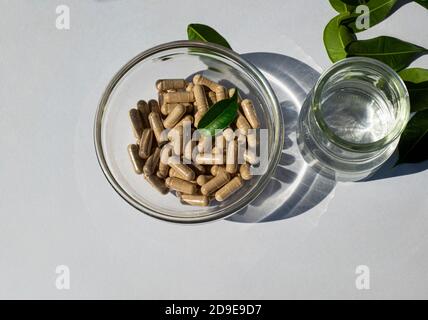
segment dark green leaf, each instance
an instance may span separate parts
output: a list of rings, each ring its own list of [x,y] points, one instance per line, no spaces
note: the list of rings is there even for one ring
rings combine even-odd
[[[238,102],[238,93],[236,90],[235,93],[231,98],[220,101],[214,104],[201,119],[198,125],[198,129],[204,134],[214,136],[217,130],[222,130],[228,127],[236,117],[239,106],[237,100]]]
[[[411,104],[411,111],[414,112],[423,110],[428,109],[428,70],[420,68],[410,68],[404,70],[399,73],[401,77],[405,82],[407,88],[409,92]]]
[[[416,0],[417,3],[424,7],[428,9],[428,0]]]
[[[415,163],[424,161],[428,159],[428,110],[424,110],[419,112],[415,114],[409,122],[406,128],[401,137],[398,148],[399,152],[399,158],[396,165],[404,163]]]
[[[349,5],[345,3],[341,0],[329,0],[329,1],[331,5],[337,12],[341,13],[352,12],[355,8],[355,6]]]
[[[225,47],[231,49],[231,47],[227,41],[215,30],[207,25],[199,24],[190,24],[187,29],[188,39],[190,40],[197,41],[208,42],[220,45]]]
[[[369,17],[370,23],[370,27],[372,27],[386,19],[390,14],[392,9],[398,0],[371,0],[365,4],[368,7],[370,15]],[[355,21],[350,23],[348,26],[350,28],[356,33],[366,30],[362,29],[356,27]],[[355,13],[356,6],[352,11],[353,15],[354,14],[358,16],[362,13]]]
[[[325,28],[323,36],[324,44],[327,50],[328,55],[332,62],[335,62],[346,58],[347,54],[345,50],[346,46],[353,41],[357,39],[351,30],[342,24],[346,20],[351,18],[348,13],[344,13],[337,16],[330,21]]]
[[[374,58],[387,64],[395,70],[399,71],[407,67],[415,60],[424,54],[428,54],[428,50],[419,46],[391,37],[383,36],[367,40],[359,40],[351,42],[346,49],[349,57],[356,56]]]

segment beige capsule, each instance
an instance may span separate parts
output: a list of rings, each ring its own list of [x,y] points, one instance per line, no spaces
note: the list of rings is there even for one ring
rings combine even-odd
[[[161,79],[156,82],[156,86],[157,90],[162,91],[170,90],[173,89],[173,90],[182,89],[186,88],[187,82],[183,79]]]
[[[235,177],[215,193],[215,199],[220,202],[221,202],[225,200],[240,189],[243,185],[244,184],[242,178],[237,176],[238,177]]]
[[[220,86],[219,84],[204,77],[200,74],[196,74],[193,79],[193,83],[196,85],[202,85],[208,87],[211,91],[215,91],[215,89],[219,86]]]
[[[148,116],[151,111],[150,112],[150,108],[147,102],[143,100],[139,100],[137,103],[137,109],[139,110],[143,124],[144,129],[145,128],[149,128],[150,126],[148,119]]]
[[[192,82],[191,82],[187,84],[185,91],[190,92],[192,92],[194,87],[194,83]]]
[[[164,180],[155,175],[151,175],[149,176],[145,176],[145,179],[158,191],[162,194],[166,194],[168,192],[168,188],[166,185]]]
[[[172,147],[173,145],[173,150],[174,154],[179,155],[183,154],[182,153],[183,147],[182,149],[183,137],[183,127],[175,127],[169,131],[167,137],[168,135],[168,138],[171,142]]]
[[[234,141],[229,142],[227,146],[226,159],[226,171],[229,173],[234,174],[237,172],[238,168],[238,144],[236,140],[232,140]]]
[[[148,176],[153,175],[156,171],[160,161],[160,148],[157,147],[152,155],[150,155],[145,164],[143,168],[144,174]]]
[[[225,139],[227,142],[231,141],[235,138],[235,134],[233,130],[231,128],[227,128],[223,131],[223,135]]]
[[[181,200],[190,205],[197,206],[208,206],[209,202],[209,198],[207,196],[201,195],[194,195],[184,194],[182,195],[181,196]]]
[[[197,151],[196,147],[195,149],[196,143],[196,142],[192,140],[191,140],[187,142],[188,143],[184,146],[183,155],[183,159],[188,161],[192,163],[192,159],[194,159],[194,155]]]
[[[194,172],[198,175],[202,175],[202,174],[206,173],[206,169],[204,165],[201,165],[194,163],[193,162],[190,166]]]
[[[215,146],[212,150],[212,153],[215,154],[224,154],[226,150],[226,141],[225,137],[221,134],[222,135],[217,135],[215,139]]]
[[[197,164],[206,165],[216,165],[223,164],[224,162],[224,155],[222,154],[202,153],[204,154],[198,154],[196,157],[195,161]]]
[[[260,128],[260,123],[254,106],[251,100],[247,99],[244,99],[241,103],[241,107],[243,111],[246,118],[253,129],[257,129]]]
[[[194,102],[195,100],[195,98],[193,92],[179,91],[181,92],[173,92],[164,94],[164,101],[167,103],[185,103]]]
[[[192,125],[194,120],[193,116],[189,115],[186,115],[176,124],[174,128],[177,128],[181,126],[190,126]]]
[[[164,179],[168,176],[170,168],[168,164],[168,160],[169,158],[172,154],[173,148],[171,145],[167,144],[162,148],[160,156],[159,166],[157,174],[158,177]]]
[[[197,127],[200,121],[203,117],[206,114],[207,110],[206,108],[200,108],[195,114],[194,120],[195,124],[196,128]]]
[[[216,101],[218,102],[224,100],[228,98],[228,94],[226,88],[222,86],[218,86],[215,91],[216,97]]]
[[[247,180],[251,180],[252,178],[251,172],[251,168],[249,164],[247,163],[245,163],[240,166],[240,170],[239,171],[242,178],[242,179]]]
[[[152,128],[157,141],[160,146],[167,142],[167,133],[166,133],[159,113],[155,112],[151,112],[149,115],[149,120],[151,128]]]
[[[204,185],[205,184],[214,177],[211,175],[199,175],[196,180],[197,184],[200,186]]]
[[[176,191],[180,192],[184,194],[195,194],[197,190],[197,186],[191,182],[174,177],[168,177],[166,180],[166,186]]]
[[[182,177],[179,173],[174,170],[176,169],[170,168],[169,171],[169,177],[175,177],[180,179],[185,180],[184,177]]]
[[[250,150],[246,150],[244,154],[244,160],[252,165],[255,165],[259,163],[259,159],[256,154],[252,151]]]
[[[217,165],[213,165],[210,169],[210,173],[214,176],[216,176],[218,171],[222,169],[224,167]]]
[[[208,98],[211,105],[214,105],[217,101],[216,95],[214,91],[209,91],[208,94]]]
[[[185,107],[185,113],[189,113],[193,112],[193,105],[189,103],[185,103],[179,104],[175,103],[171,104],[167,103],[164,103],[161,108],[161,113],[166,116],[170,114],[174,109],[176,106],[181,105]]]
[[[237,128],[241,131],[241,133],[245,135],[247,134],[249,129],[251,129],[251,127],[244,115],[240,112],[238,110],[238,115],[236,120],[236,124]]]
[[[152,128],[148,128],[143,130],[139,144],[139,156],[144,159],[147,159],[150,155],[152,150],[153,132]]]
[[[247,141],[249,148],[254,149],[256,148],[258,143],[257,138],[257,131],[255,129],[252,129],[248,130],[246,138],[247,138]]]
[[[215,177],[210,180],[205,184],[201,187],[201,193],[204,195],[208,195],[212,194],[225,185],[230,179],[230,174],[223,170],[220,170]]]
[[[211,152],[212,148],[212,140],[211,136],[205,135],[201,135],[198,142],[197,149],[200,153],[207,153]]]
[[[142,119],[139,111],[138,110],[133,108],[129,111],[129,115],[131,122],[133,130],[134,135],[137,140],[139,140],[141,137],[144,127]]]
[[[200,85],[195,85],[193,89],[194,96],[195,98],[195,102],[197,105],[198,112],[201,109],[207,109],[208,107],[208,103],[204,88]]]
[[[173,156],[169,158],[168,163],[169,166],[174,169],[174,171],[178,173],[183,179],[187,181],[191,181],[195,179],[195,173],[189,166],[185,164],[180,162],[180,158],[176,156]]]
[[[186,108],[183,105],[179,104],[169,113],[169,114],[163,122],[164,127],[169,129],[174,127],[183,117],[186,112]]]
[[[134,170],[137,174],[141,174],[143,173],[144,161],[139,155],[139,149],[138,145],[132,144],[128,146],[128,151]]]
[[[160,114],[161,112],[159,104],[157,100],[156,100],[153,99],[149,100],[148,104],[150,108],[151,112],[155,112]]]
[[[233,97],[233,96],[237,90],[236,88],[231,88],[228,90],[228,94],[230,98]],[[239,94],[239,91],[238,93],[238,100],[237,100],[240,105],[241,102],[241,98]]]

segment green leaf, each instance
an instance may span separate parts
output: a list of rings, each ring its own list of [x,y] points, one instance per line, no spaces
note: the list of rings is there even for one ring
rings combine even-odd
[[[347,53],[345,49],[348,44],[357,39],[353,33],[350,29],[343,25],[344,22],[351,18],[349,13],[344,13],[337,16],[330,21],[325,28],[323,36],[324,44],[326,48],[328,55],[332,62],[336,62],[343,59],[347,57]]]
[[[385,63],[395,70],[399,71],[405,68],[422,55],[428,54],[428,50],[422,47],[395,38],[384,36],[379,37],[367,40],[359,40],[351,42],[346,49],[348,57],[356,56],[373,58]]]
[[[331,5],[338,13],[342,13],[351,12],[355,9],[355,6],[349,5],[345,3],[341,0],[329,0],[329,1]]]
[[[415,114],[409,122],[401,137],[398,148],[399,152],[399,158],[396,165],[404,163],[416,163],[428,160],[428,110],[424,110],[419,112]]]
[[[215,30],[207,25],[199,24],[189,24],[187,29],[188,39],[190,40],[197,41],[208,42],[220,45],[225,47],[231,49],[231,47],[227,41]]]
[[[416,0],[417,3],[424,7],[428,9],[428,0]]]
[[[386,19],[390,14],[393,7],[394,7],[398,0],[371,0],[365,4],[368,7],[370,15],[370,27],[374,26]],[[355,21],[350,23],[348,26],[350,28],[356,33],[366,30],[362,29],[356,27]],[[351,12],[357,16],[363,13],[355,13],[356,7]]]
[[[234,94],[231,98],[220,101],[214,104],[206,113],[199,122],[198,128],[203,134],[208,135],[214,136],[217,130],[222,130],[228,127],[236,117],[239,106],[238,103],[238,94],[237,89]]]
[[[411,111],[414,112],[423,110],[428,109],[428,70],[420,68],[410,68],[404,70],[399,73],[401,77],[405,82],[407,89],[408,89],[411,103]]]

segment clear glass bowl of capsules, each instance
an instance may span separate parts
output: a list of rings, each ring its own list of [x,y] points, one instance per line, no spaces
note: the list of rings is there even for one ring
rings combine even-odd
[[[388,66],[376,60],[367,58],[348,58],[335,64],[321,76],[309,98],[302,109],[299,120],[298,142],[304,158],[309,164],[325,176],[341,181],[357,181],[368,177],[376,171],[394,152],[409,118],[410,108],[409,96],[405,85],[397,73]]]
[[[256,68],[232,51],[217,45],[199,42],[179,41],[157,46],[138,55],[126,64],[111,80],[102,96],[96,114],[94,128],[95,147],[99,163],[106,178],[119,195],[131,205],[141,212],[160,219],[181,223],[199,223],[225,218],[243,209],[260,194],[273,174],[279,161],[282,150],[284,131],[281,112],[278,102],[268,82]],[[181,78],[191,79],[197,72],[228,87],[236,87],[243,99],[248,98],[253,101],[262,129],[266,129],[268,134],[267,140],[268,160],[264,173],[246,181],[241,189],[223,202],[212,201],[209,207],[200,207],[185,205],[172,193],[163,196],[147,182],[142,175],[137,175],[133,170],[127,150],[128,145],[135,142],[128,114],[130,109],[135,106],[138,100],[158,99],[155,83],[158,79]]]

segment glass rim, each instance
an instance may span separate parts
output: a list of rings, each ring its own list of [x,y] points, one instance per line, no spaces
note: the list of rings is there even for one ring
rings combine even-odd
[[[95,150],[98,162],[106,178],[115,191],[129,204],[139,211],[164,221],[179,223],[200,223],[209,222],[225,218],[237,212],[245,207],[263,191],[275,171],[280,159],[282,151],[284,135],[284,126],[282,122],[282,113],[277,99],[269,83],[262,73],[254,66],[249,62],[244,59],[238,54],[231,50],[216,44],[193,41],[181,40],[162,44],[142,52],[130,60],[115,74],[106,87],[98,104],[95,116],[93,133]],[[142,61],[162,52],[175,49],[204,49],[219,55],[230,60],[238,66],[252,79],[257,83],[265,99],[270,104],[265,108],[270,108],[272,112],[272,148],[269,154],[269,162],[267,170],[260,178],[257,184],[245,194],[242,198],[228,206],[219,210],[214,213],[209,213],[190,217],[166,215],[144,205],[135,199],[127,193],[116,179],[110,169],[105,156],[102,141],[102,131],[103,115],[111,94],[120,82],[132,68]]]
[[[311,108],[315,118],[316,122],[320,128],[326,135],[331,142],[345,149],[358,152],[369,152],[377,150],[387,146],[399,138],[405,128],[410,116],[410,103],[409,94],[404,82],[398,74],[389,66],[375,59],[364,57],[350,57],[335,63],[322,74],[316,84],[312,95]],[[340,69],[346,66],[355,64],[356,63],[362,63],[367,67],[386,74],[396,81],[400,95],[398,103],[398,109],[394,127],[381,139],[370,143],[354,143],[341,138],[332,131],[324,120],[320,106],[321,102],[320,99],[324,86],[333,75]]]

